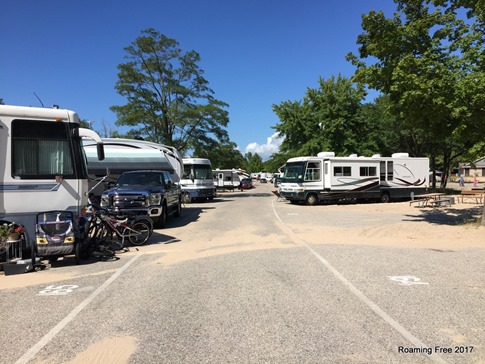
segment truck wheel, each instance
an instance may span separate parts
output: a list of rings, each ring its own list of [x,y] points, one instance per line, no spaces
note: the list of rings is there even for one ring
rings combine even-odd
[[[175,217],[180,217],[181,215],[181,211],[182,207],[181,206],[181,202],[179,201],[177,205],[176,210],[174,214]]]
[[[381,196],[381,203],[388,203],[390,201],[390,197],[388,193],[383,193]]]
[[[31,250],[31,255],[32,265],[35,270],[36,262],[36,257],[37,257],[35,245],[33,244],[32,243]]]
[[[165,227],[167,219],[167,209],[166,204],[163,204],[162,211],[161,215],[158,218],[158,220],[154,221],[154,227],[158,229]]]
[[[311,206],[313,206],[317,204],[318,202],[318,198],[316,194],[308,194],[306,198],[306,203]]]
[[[75,250],[74,248],[75,256],[75,261],[76,265],[78,265],[80,264],[81,256],[81,246],[80,242],[76,242],[75,245]]]

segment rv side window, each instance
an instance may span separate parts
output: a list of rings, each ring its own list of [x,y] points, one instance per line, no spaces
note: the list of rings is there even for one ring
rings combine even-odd
[[[377,176],[377,168],[375,167],[360,167],[360,176]]]
[[[345,167],[335,166],[334,169],[334,176],[351,176],[351,167]]]
[[[63,123],[46,122],[27,120],[14,120],[12,123],[12,176],[15,177],[35,179],[48,178],[53,178],[57,175],[61,175],[65,178],[74,178],[74,170],[69,138],[70,132],[67,124]]]
[[[393,180],[393,161],[381,161],[380,164],[380,180],[383,181],[389,180],[389,181]]]
[[[184,170],[182,178],[185,179],[189,179],[191,178],[192,170],[192,166],[190,165],[184,165]]]
[[[316,181],[320,180],[320,163],[318,162],[308,162],[307,168],[305,174],[305,181]]]

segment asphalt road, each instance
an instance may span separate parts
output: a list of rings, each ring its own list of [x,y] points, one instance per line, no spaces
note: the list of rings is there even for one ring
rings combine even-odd
[[[71,260],[59,261],[48,270],[22,275],[33,277],[32,282],[19,287],[0,290],[0,363],[154,363],[485,363],[485,249],[442,251],[375,246],[325,244],[321,236],[310,239],[299,235],[293,226],[299,221],[321,225],[323,235],[326,226],[345,226],[356,221],[372,223],[372,213],[359,212],[358,219],[336,218],[323,222],[324,207],[295,206],[275,200],[268,183],[250,191],[221,193],[215,201],[187,205],[179,219],[171,218],[166,229],[158,230],[147,245],[118,256],[120,260],[107,262],[88,261],[76,267]],[[400,217],[392,215],[387,223],[398,221]],[[41,283],[34,283],[38,277],[46,279]],[[0,280],[18,278],[0,276]]]

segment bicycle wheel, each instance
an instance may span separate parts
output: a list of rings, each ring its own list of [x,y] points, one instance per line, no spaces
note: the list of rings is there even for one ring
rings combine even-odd
[[[130,226],[128,233],[128,239],[132,245],[139,246],[145,244],[148,240],[151,234],[151,230],[150,225],[142,220],[136,221]]]

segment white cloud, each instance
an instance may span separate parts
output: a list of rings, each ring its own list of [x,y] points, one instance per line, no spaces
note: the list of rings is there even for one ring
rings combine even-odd
[[[245,153],[250,152],[254,154],[257,153],[263,160],[267,160],[272,154],[278,152],[279,148],[282,143],[284,139],[279,137],[279,133],[277,132],[267,138],[266,144],[259,144],[255,142],[248,144],[245,149]]]

